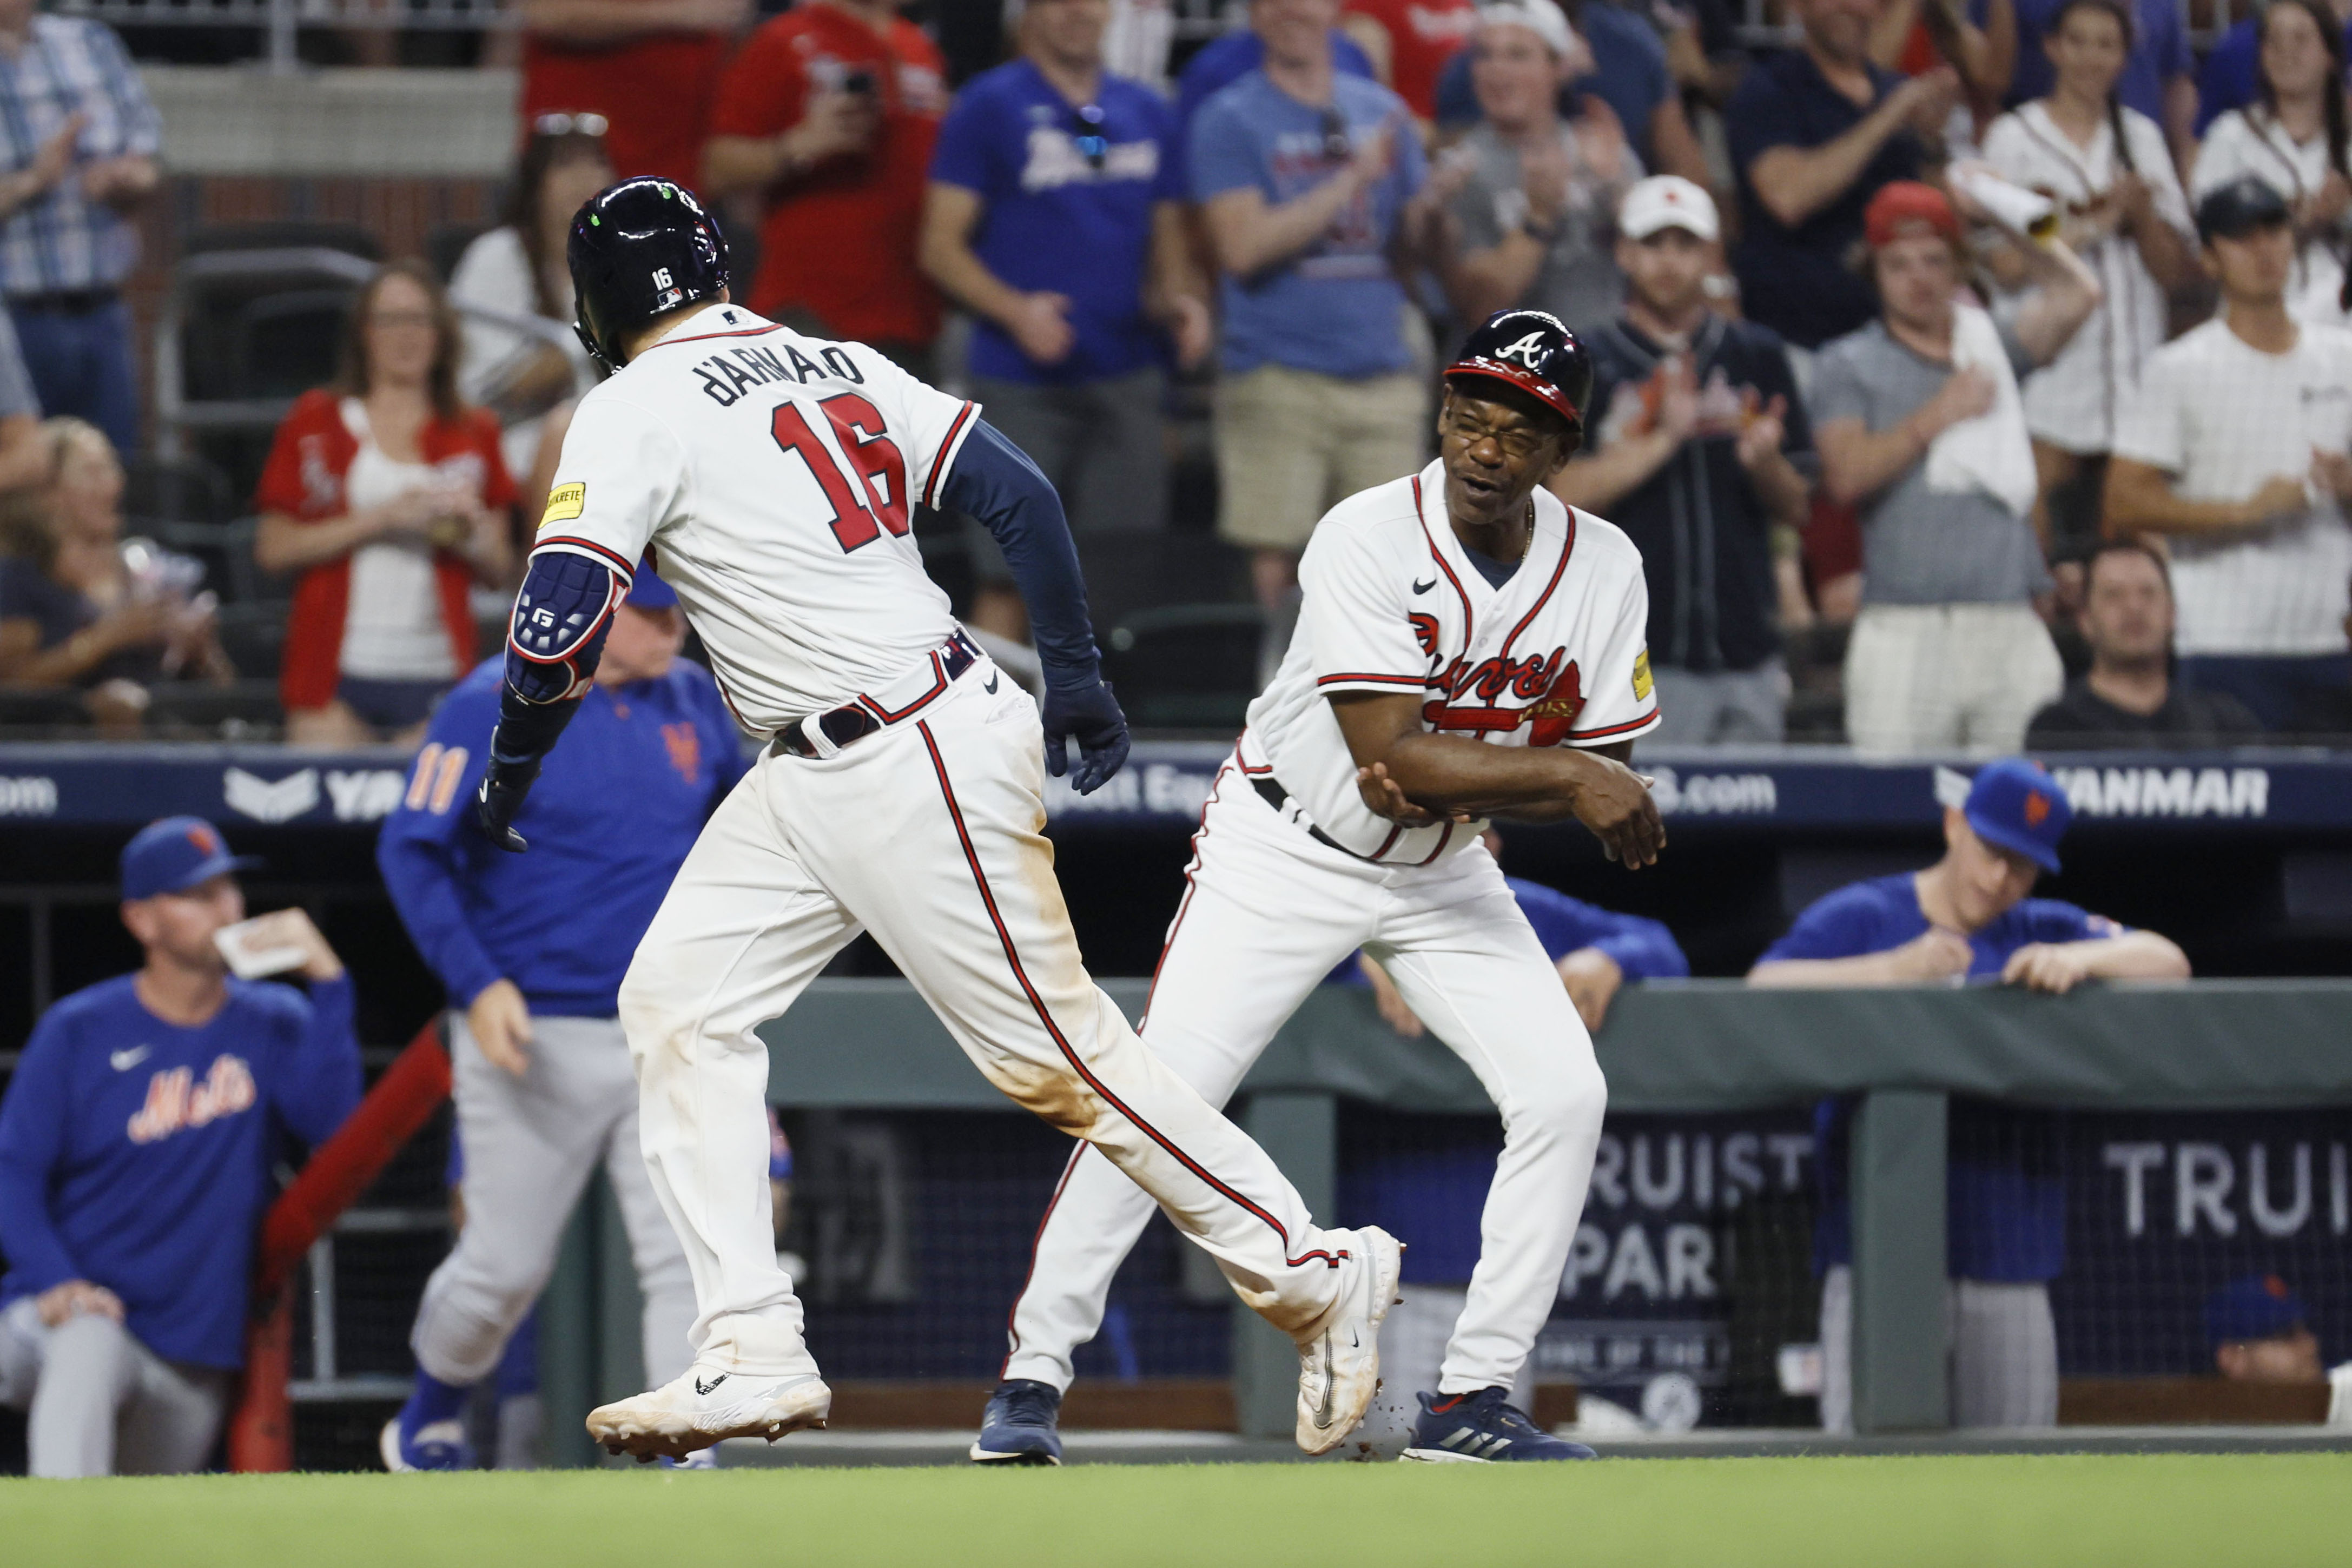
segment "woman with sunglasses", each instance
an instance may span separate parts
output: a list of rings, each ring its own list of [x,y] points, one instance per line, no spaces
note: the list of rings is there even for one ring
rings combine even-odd
[[[2273,0],[2258,22],[2257,102],[2221,115],[2210,126],[2193,169],[2190,195],[2193,202],[2246,174],[2258,177],[2285,197],[2294,214],[2298,247],[2295,272],[2289,284],[2289,308],[2303,319],[2340,325],[2347,321],[2341,298],[2345,282],[2344,254],[2352,221],[2352,126],[2347,126],[2345,43],[2334,14],[2319,0]]]
[[[456,376],[462,346],[456,316],[438,281],[421,262],[398,261],[383,267],[354,298],[338,382],[303,394],[282,422],[254,500],[260,519],[254,557],[265,571],[298,574],[279,683],[291,742],[344,746],[420,737],[434,704],[476,661],[475,626],[468,601],[470,586],[505,587],[511,569],[510,517],[516,493],[502,458],[497,419],[459,401]]]
[[[559,414],[586,383],[589,358],[572,336],[573,295],[565,257],[567,228],[581,204],[618,178],[606,149],[607,120],[597,113],[562,111],[538,116],[523,148],[500,224],[470,243],[452,273],[448,290],[453,302],[513,316],[537,317],[562,327],[562,346],[478,319],[467,324],[458,386],[467,401],[488,407],[506,425],[501,445],[509,473],[527,479],[537,473],[543,435],[554,426],[549,466],[564,421]],[[534,518],[545,486],[524,490],[525,516]]]

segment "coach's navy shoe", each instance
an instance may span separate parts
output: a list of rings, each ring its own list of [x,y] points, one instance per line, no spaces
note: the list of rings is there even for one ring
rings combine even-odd
[[[1506,1389],[1491,1387],[1472,1394],[1447,1396],[1422,1393],[1418,1396],[1422,1410],[1402,1458],[1409,1462],[1488,1462],[1591,1459],[1598,1457],[1591,1448],[1554,1437],[1538,1427],[1528,1416],[1506,1401]]]
[[[380,1454],[387,1470],[394,1473],[434,1470],[468,1470],[476,1468],[475,1455],[467,1439],[462,1417],[424,1422],[417,1421],[415,1400],[385,1424],[380,1437]]]
[[[1046,1384],[1026,1379],[1012,1379],[1001,1383],[986,1406],[979,1437],[969,1451],[973,1462],[1059,1466],[1063,1448],[1056,1427],[1062,1395]]]

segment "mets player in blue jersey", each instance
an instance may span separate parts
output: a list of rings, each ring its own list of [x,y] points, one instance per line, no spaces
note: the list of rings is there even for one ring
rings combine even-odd
[[[2189,962],[2173,942],[2056,900],[2028,897],[2040,874],[2059,871],[2058,847],[2073,816],[2066,796],[2044,769],[2022,759],[2000,759],[1979,769],[1962,805],[1945,810],[1946,855],[1926,870],[1856,883],[1816,900],[1749,973],[1750,985],[1835,988],[2004,982],[2059,995],[2089,979],[2186,978]],[[2055,1331],[2047,1286],[2064,1268],[2065,1228],[2058,1114],[1955,1099],[1949,1120],[1948,1272],[1951,1281],[1953,1420],[1960,1427],[2049,1427],[2056,1422],[2058,1372]],[[1822,1271],[1823,1427],[1834,1432],[1852,1429],[1851,1240],[1845,1180],[1850,1102],[1832,1099],[1816,1110],[1822,1192],[1815,1260]]]
[[[0,1282],[0,1403],[28,1410],[29,1473],[56,1478],[200,1470],[212,1452],[243,1356],[254,1239],[273,1191],[269,1170],[284,1133],[314,1145],[334,1132],[357,1103],[362,1082],[351,983],[334,952],[299,909],[274,917],[271,943],[299,950],[308,993],[286,984],[231,978],[213,938],[246,915],[234,858],[211,823],[179,816],[143,828],[121,853],[121,919],[146,951],[142,968],[59,999],[35,1027],[0,1108],[0,1247],[11,1267]]]
[[[391,1470],[471,1468],[462,1414],[470,1388],[495,1373],[509,1338],[529,1312],[553,1266],[563,1228],[593,1168],[604,1166],[624,1217],[645,1305],[642,1326],[645,1365],[658,1384],[686,1369],[696,1306],[686,1256],[651,1187],[639,1149],[636,1082],[617,1015],[617,990],[639,941],[706,820],[746,770],[735,725],[709,672],[678,657],[686,629],[669,584],[642,569],[612,622],[603,661],[568,732],[562,758],[544,772],[518,822],[533,847],[528,861],[499,851],[471,823],[471,803],[486,769],[502,689],[502,660],[486,662],[449,694],[433,718],[404,797],[379,838],[378,865],[413,940],[447,989],[467,1223],[453,1251],[427,1282],[411,1341],[419,1369],[413,1396],[382,1433],[382,1458]]]

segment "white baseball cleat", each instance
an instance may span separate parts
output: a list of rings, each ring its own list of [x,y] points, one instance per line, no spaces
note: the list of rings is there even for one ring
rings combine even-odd
[[[731,1437],[759,1436],[772,1441],[791,1431],[827,1426],[832,1391],[814,1374],[764,1375],[696,1365],[676,1380],[646,1394],[595,1408],[585,1422],[592,1437],[613,1454],[631,1453],[643,1464],[663,1457],[678,1460]]]
[[[1402,1245],[1379,1228],[1365,1227],[1354,1233],[1358,1240],[1342,1266],[1339,1296],[1314,1326],[1296,1339],[1301,1359],[1296,1436],[1298,1448],[1310,1455],[1322,1454],[1339,1446],[1360,1423],[1380,1384],[1378,1333],[1390,1307],[1397,1301]]]

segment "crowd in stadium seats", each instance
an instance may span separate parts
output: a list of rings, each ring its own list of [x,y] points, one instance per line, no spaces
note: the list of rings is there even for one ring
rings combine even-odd
[[[1643,547],[1669,745],[1846,739],[1869,754],[2350,737],[2352,355],[2343,255],[2352,231],[2344,16],[2326,0],[2281,0],[2217,33],[2200,61],[2179,0],[1820,0],[1646,7],[1608,0],[1234,0],[1223,37],[1181,38],[1160,0],[1009,0],[996,50],[885,0],[807,0],[761,20],[735,0],[531,0],[522,6],[520,157],[502,225],[425,265],[218,305],[228,396],[292,402],[269,455],[194,442],[229,477],[185,478],[142,446],[124,281],[167,149],[128,51],[104,26],[0,0],[0,279],[17,346],[0,335],[0,482],[11,524],[0,569],[0,725],[95,725],[108,734],[244,730],[340,744],[408,737],[495,625],[587,363],[566,344],[565,214],[610,175],[655,172],[694,183],[730,214],[740,298],[803,331],[858,339],[978,399],[1063,489],[1119,677],[1142,726],[1226,727],[1288,635],[1297,557],[1324,507],[1429,455],[1435,368],[1470,326],[1505,306],[1549,308],[1587,338],[1600,372],[1583,453],[1554,483]],[[1027,624],[991,540],[953,517],[924,517],[917,535],[970,624],[1009,655]],[[130,466],[133,507],[71,501],[97,437]],[[317,347],[320,308],[353,321],[331,390]],[[260,478],[243,526],[185,500]]]

